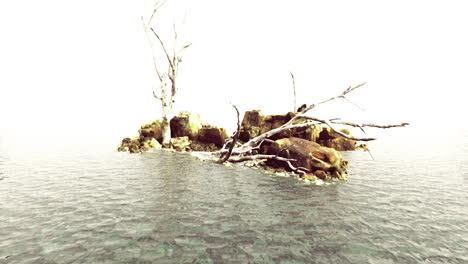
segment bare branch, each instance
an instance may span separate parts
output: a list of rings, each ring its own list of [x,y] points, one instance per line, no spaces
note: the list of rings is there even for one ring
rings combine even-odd
[[[309,108],[311,109],[307,109],[304,113],[313,108],[321,104],[323,104],[336,99],[342,98],[344,99],[347,94],[365,85],[367,83],[365,82],[362,83],[354,87],[349,87],[344,91],[340,94],[336,96],[323,101],[313,105],[310,107]]]
[[[297,161],[294,159],[289,159],[281,157],[275,155],[257,154],[258,155],[240,156],[235,156],[230,158],[229,161],[234,162],[241,162],[250,160],[267,159],[273,159],[281,161]]]
[[[238,140],[240,133],[240,114],[238,109],[236,105],[232,104],[232,105],[236,111],[237,115],[237,131],[235,134],[227,155],[223,158],[222,154],[220,158],[217,162],[218,163],[223,163],[229,159],[231,157],[232,153],[233,150]]]
[[[144,20],[143,16],[141,16],[141,20],[145,31],[145,33],[147,37],[148,42],[150,46],[152,54],[153,64],[158,77],[160,81],[161,83],[162,81],[162,76],[158,68],[156,60],[156,57],[154,53],[153,43],[150,38],[148,33],[147,26]]]
[[[389,128],[400,127],[404,127],[410,124],[408,123],[404,123],[388,125],[384,125],[368,124],[357,124],[349,122],[342,122],[332,121],[332,123],[337,124],[345,125],[354,127],[358,127],[362,129],[362,127],[372,127],[385,129]]]
[[[171,68],[175,68],[175,64],[174,66],[173,63],[170,57],[170,55],[169,55],[165,46],[159,35],[155,32],[155,31],[152,27],[150,28],[153,33],[159,41],[168,61]]]
[[[331,128],[334,132],[345,138],[358,141],[371,141],[377,139],[375,138],[359,138],[348,135],[342,132],[337,129],[335,129],[331,122],[328,120],[321,119],[312,117],[305,116],[307,117],[303,117],[303,118],[319,122],[325,124]]]
[[[163,100],[162,97],[163,96],[159,96],[157,95],[155,89],[154,91],[154,86],[152,86],[153,93],[153,97],[160,100]]]
[[[184,45],[179,51],[178,53],[180,53],[184,50],[192,45],[192,43],[191,43]]]
[[[148,24],[149,25],[150,25],[154,16],[161,6],[165,4],[166,1],[164,0],[162,1],[156,1],[153,8],[153,11],[149,19]]]
[[[353,105],[362,111],[366,111],[362,108],[357,104],[349,100],[348,98],[344,97],[342,98],[344,99],[349,103]]]
[[[307,172],[305,171],[310,172],[310,170],[301,167],[301,169],[297,168],[292,165],[290,161],[285,161],[291,170],[299,174],[304,174]]]
[[[345,90],[340,94],[336,96],[332,97],[328,99],[315,104],[310,105],[304,109],[297,115],[285,124],[283,125],[286,126],[287,126],[293,123],[293,122],[301,117],[303,117],[305,113],[319,105],[339,98],[345,98],[345,95],[361,87],[366,84],[365,82],[353,87],[351,87],[351,86]]]
[[[293,108],[294,106],[293,112],[296,112],[297,110],[296,97],[296,93],[295,78],[292,72],[290,72],[290,73],[292,80],[293,87],[294,99],[294,104]]]

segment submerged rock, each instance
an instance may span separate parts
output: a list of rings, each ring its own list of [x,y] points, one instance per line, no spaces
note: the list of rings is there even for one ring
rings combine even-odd
[[[170,120],[171,137],[174,138],[187,136],[191,140],[197,140],[199,131],[202,127],[202,123],[198,114],[191,113],[186,111],[182,111],[176,116]]]
[[[337,151],[331,148],[325,147],[313,142],[299,138],[291,137],[277,140],[268,147],[266,151],[267,154],[276,155],[286,158],[296,160],[290,162],[295,168],[302,167],[307,169],[320,179],[334,178],[339,179],[346,179],[347,167],[348,163],[342,159],[341,154]],[[286,162],[274,160],[269,161],[269,165],[282,167],[290,171],[289,165]]]

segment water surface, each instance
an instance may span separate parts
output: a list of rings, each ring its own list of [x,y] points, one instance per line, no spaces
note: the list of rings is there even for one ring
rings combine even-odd
[[[353,164],[348,182],[310,186],[292,178],[273,176],[258,170],[235,166],[228,167],[198,160],[186,154],[161,152],[132,155],[112,152],[105,148],[97,151],[64,149],[51,151],[40,150],[18,151],[2,148],[0,154],[0,263],[468,263],[468,161],[468,137],[464,136],[457,143],[445,148],[427,148],[416,149],[391,146],[376,146],[373,151],[374,161],[364,152],[348,152],[342,154]]]

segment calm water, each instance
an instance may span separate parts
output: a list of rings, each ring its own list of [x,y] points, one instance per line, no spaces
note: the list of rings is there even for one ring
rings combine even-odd
[[[51,151],[35,149],[16,151],[3,147],[0,154],[0,263],[468,263],[468,136],[462,135],[450,145],[431,146],[431,141],[419,148],[406,144],[375,145],[373,154],[376,160],[372,160],[367,153],[358,152],[342,154],[352,163],[352,175],[346,183],[315,185],[307,185],[294,179],[269,175],[257,170],[239,167],[228,167],[200,161],[186,154],[161,152],[133,155],[112,152],[105,148],[98,151],[64,149]]]

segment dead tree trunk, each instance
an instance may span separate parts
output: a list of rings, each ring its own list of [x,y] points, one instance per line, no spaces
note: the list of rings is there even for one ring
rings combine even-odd
[[[141,18],[152,52],[153,63],[159,82],[159,89],[153,89],[153,97],[161,101],[161,110],[162,120],[161,124],[162,136],[162,145],[169,148],[171,136],[170,122],[177,92],[177,88],[176,84],[178,75],[179,64],[182,60],[181,53],[192,44],[188,44],[178,47],[177,38],[178,37],[175,23],[174,28],[173,46],[172,50],[168,50],[165,43],[155,29],[151,26],[154,17],[159,9],[166,2],[162,1],[156,1],[151,15],[147,23],[142,16]],[[155,42],[158,43],[160,57],[156,52]],[[157,59],[162,56],[162,60]]]

